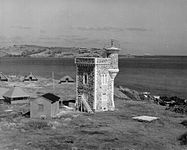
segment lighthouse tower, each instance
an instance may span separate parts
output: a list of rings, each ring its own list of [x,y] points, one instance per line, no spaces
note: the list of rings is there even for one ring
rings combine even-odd
[[[114,46],[114,42],[112,39],[111,44],[111,46],[103,50],[106,51],[107,57],[102,58],[100,57],[78,57],[75,59],[76,69],[76,106],[77,110],[89,112],[106,111],[111,111],[115,109],[114,98],[114,80],[116,76],[119,71],[118,64],[118,53],[120,49]]]
[[[112,96],[112,100],[113,104],[112,108],[115,108],[114,101],[114,80],[119,71],[118,64],[118,56],[120,49],[114,46],[114,42],[115,41],[111,40],[111,47],[107,48],[105,48],[108,59],[109,57],[111,61],[110,62],[110,66],[108,70],[110,76],[112,89],[111,88]]]

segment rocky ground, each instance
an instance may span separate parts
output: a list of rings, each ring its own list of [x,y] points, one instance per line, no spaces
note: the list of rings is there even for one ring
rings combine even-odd
[[[61,149],[89,150],[105,149],[110,150],[114,149],[119,150],[186,150],[187,148],[186,142],[187,136],[185,123],[181,124],[181,122],[185,122],[187,119],[186,115],[165,110],[166,107],[155,104],[151,101],[147,100],[142,100],[141,96],[137,95],[136,91],[131,91],[127,97],[119,88],[115,88],[115,100],[116,110],[112,112],[103,112],[91,114],[69,111],[64,113],[61,118],[48,120],[34,120],[22,115],[25,109],[29,109],[29,105],[25,104],[23,105],[10,105],[0,104],[0,150],[57,150]],[[62,98],[66,99],[70,97],[65,97],[74,91],[71,87],[73,85],[59,85],[56,80],[55,88],[53,88],[52,79],[42,79],[37,82],[31,83],[24,83],[17,81],[20,85],[27,85],[25,89],[31,93],[36,93],[33,95],[39,95],[46,92],[53,92],[57,94],[63,94],[62,90],[67,90],[64,93],[70,92]],[[132,119],[133,116],[145,115],[158,117],[159,119],[152,122],[142,122]],[[4,83],[4,86],[9,87],[11,86],[13,82]]]

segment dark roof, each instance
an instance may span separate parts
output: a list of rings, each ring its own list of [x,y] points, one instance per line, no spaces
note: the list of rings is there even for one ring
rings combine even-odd
[[[60,97],[57,96],[51,93],[47,93],[41,96],[44,97],[44,98],[49,100],[53,103],[57,101],[59,101]]]
[[[30,74],[24,77],[24,81],[25,81],[29,80],[34,81],[38,80],[35,75],[33,75],[32,71]]]
[[[8,81],[8,79],[1,71],[0,73],[0,80],[3,81]]]

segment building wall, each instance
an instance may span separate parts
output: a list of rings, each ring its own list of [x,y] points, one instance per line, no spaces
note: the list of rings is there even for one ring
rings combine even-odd
[[[118,54],[116,53],[111,53],[109,56],[110,59],[111,57],[111,64],[110,68],[113,69],[118,69]]]
[[[102,111],[103,109],[103,104],[102,100],[103,96],[106,96],[107,100],[107,102],[105,106],[107,110],[108,109],[109,110],[112,104],[112,95],[113,97],[112,92],[113,94],[112,89],[112,84],[108,70],[110,67],[111,66],[107,64],[103,64],[101,65],[96,65],[96,71],[95,73],[97,77],[96,80],[96,89],[95,87],[96,93],[95,92],[96,97],[95,102],[95,107],[96,111]],[[107,83],[106,85],[102,85],[102,74],[106,74],[107,76]]]
[[[77,64],[77,78],[76,76],[77,80],[76,82],[77,86],[77,101],[78,99],[78,95],[82,95],[84,92],[88,97],[87,101],[91,108],[93,108],[94,98],[94,69],[95,65],[88,64],[88,65]],[[87,73],[88,75],[88,84],[83,84],[83,77],[84,73]],[[78,106],[80,103],[81,102],[78,102]]]
[[[51,113],[52,118],[54,116],[58,113],[59,113],[59,101],[56,102],[51,104],[51,109],[52,107]]]
[[[45,116],[49,118],[51,117],[51,102],[47,100],[43,99],[45,98],[40,97],[36,99],[31,101],[30,104],[30,114],[31,118],[40,118],[42,114],[43,115],[47,115]],[[42,112],[40,111],[39,110],[38,104],[43,104],[44,106],[44,110]]]
[[[90,58],[86,57],[82,58],[76,58],[75,61],[77,67],[76,68],[76,100],[77,98],[76,105],[77,103],[79,107],[80,105],[80,101],[78,97],[79,95],[81,96],[85,92],[88,96],[88,103],[93,110],[98,111],[109,110],[113,110],[115,106],[114,107],[113,100],[114,93],[113,88],[113,81],[110,76],[109,73],[108,69],[117,69],[118,67],[118,55],[116,54],[111,54],[110,53],[109,58]],[[83,77],[84,73],[88,73],[89,82],[88,85],[84,85],[83,82]],[[103,85],[102,82],[102,76],[103,74],[107,75],[107,84]]]

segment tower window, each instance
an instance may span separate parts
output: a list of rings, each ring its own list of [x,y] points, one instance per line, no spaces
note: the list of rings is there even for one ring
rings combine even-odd
[[[83,75],[83,84],[88,84],[88,75],[89,74],[85,73]]]
[[[107,80],[108,82],[107,78],[107,74],[102,74],[101,77],[101,84],[103,85],[107,85]]]

